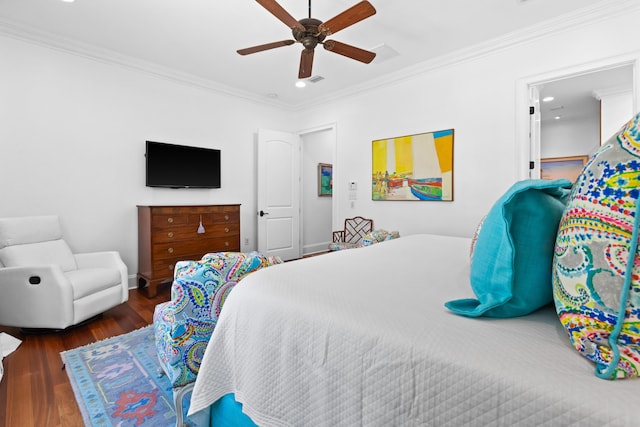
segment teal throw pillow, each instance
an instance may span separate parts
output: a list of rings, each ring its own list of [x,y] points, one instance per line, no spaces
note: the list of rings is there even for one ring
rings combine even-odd
[[[572,184],[568,179],[552,180],[526,180],[515,183],[493,206],[484,220],[476,241],[471,262],[470,282],[477,299],[462,299],[448,302],[444,305],[456,314],[472,317],[482,316],[504,318],[526,315],[552,302],[552,263],[557,230]]]

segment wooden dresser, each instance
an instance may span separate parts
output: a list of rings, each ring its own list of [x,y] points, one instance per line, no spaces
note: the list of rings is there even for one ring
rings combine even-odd
[[[224,251],[240,251],[240,205],[200,205],[178,206],[142,206],[138,205],[138,288],[143,288],[148,285],[147,294],[150,298],[157,294],[157,287],[160,283],[173,280],[174,269],[176,262],[184,260],[200,260],[205,253]],[[201,220],[203,229],[199,230]]]

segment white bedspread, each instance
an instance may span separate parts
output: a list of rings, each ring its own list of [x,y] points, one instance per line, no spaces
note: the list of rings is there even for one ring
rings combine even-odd
[[[611,382],[595,378],[593,365],[577,353],[570,345],[552,307],[517,319],[471,319],[453,315],[442,306],[445,301],[473,296],[468,280],[470,239],[417,234],[363,248],[309,258],[263,269],[245,278],[228,297],[204,357],[191,401],[190,414],[202,410],[226,393],[234,393],[248,415],[260,426],[491,426],[563,426],[638,425],[640,381],[631,380]]]

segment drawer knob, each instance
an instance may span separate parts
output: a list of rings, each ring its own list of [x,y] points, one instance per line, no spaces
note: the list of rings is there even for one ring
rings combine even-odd
[[[226,234],[227,233],[229,232],[229,228],[227,227],[226,226],[224,230]]]
[[[225,220],[229,220],[229,216],[227,215],[225,215],[224,218]]]
[[[167,219],[168,223],[173,223],[174,219],[171,217],[170,217]]]
[[[225,242],[225,246],[229,247],[227,246],[229,246],[229,242]]]
[[[174,233],[172,232],[170,232],[167,234],[169,238],[172,238],[174,235]]]
[[[172,270],[174,269],[174,265],[173,264],[169,264],[168,267],[168,269]]]
[[[168,248],[168,252],[171,253],[175,252],[174,251],[174,249],[172,248]]]

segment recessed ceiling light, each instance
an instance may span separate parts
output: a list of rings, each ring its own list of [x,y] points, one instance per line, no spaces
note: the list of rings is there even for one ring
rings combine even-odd
[[[295,84],[296,87],[300,88],[304,88],[306,85],[307,84],[303,81],[298,80]]]
[[[552,96],[548,96],[544,98],[541,100],[544,102],[549,102],[554,100],[554,97]]]
[[[560,116],[555,116],[554,119],[556,120],[558,120],[562,117]]]
[[[64,2],[71,3],[75,1],[76,0],[60,0]]]

